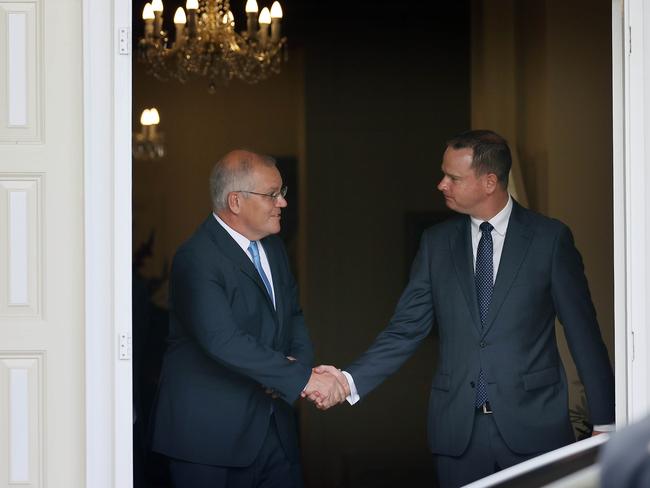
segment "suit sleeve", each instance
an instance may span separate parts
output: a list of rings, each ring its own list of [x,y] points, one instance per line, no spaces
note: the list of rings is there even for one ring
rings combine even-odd
[[[421,240],[420,247],[412,266],[409,281],[399,301],[389,324],[378,336],[366,352],[357,360],[345,369],[352,376],[359,395],[363,397],[400,368],[413,353],[429,333],[433,324],[433,310],[431,286],[429,246],[427,244],[427,232]]]
[[[575,246],[572,234],[566,226],[562,226],[555,243],[551,278],[552,294],[558,318],[563,325],[568,344],[586,393],[592,424],[609,424],[614,422],[614,379],[606,347],[602,339],[594,307],[591,298],[581,256]]]
[[[253,336],[246,333],[237,325],[223,286],[217,279],[195,255],[187,250],[176,256],[172,269],[171,290],[173,310],[200,346],[209,356],[229,369],[246,376],[261,384],[274,389],[287,402],[295,401],[308,381],[311,373],[310,368],[299,362],[289,362],[281,351],[277,351],[261,343]]]

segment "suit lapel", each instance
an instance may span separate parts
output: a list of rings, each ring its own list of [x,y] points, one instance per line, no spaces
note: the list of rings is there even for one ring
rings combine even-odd
[[[473,255],[470,230],[470,222],[469,217],[459,218],[456,231],[450,237],[450,244],[452,257],[458,278],[475,326],[480,333],[481,328],[474,277],[473,264]]]
[[[513,201],[513,208],[508,225],[504,244],[492,296],[485,327],[483,331],[484,336],[492,325],[507,294],[523,262],[532,241],[533,232],[527,224],[525,210],[520,205]]]
[[[216,220],[211,214],[204,223],[204,227],[213,241],[225,256],[231,260],[244,274],[256,283],[260,291],[265,297],[269,306],[274,313],[275,311],[272,301],[260,276],[249,257],[237,243]]]

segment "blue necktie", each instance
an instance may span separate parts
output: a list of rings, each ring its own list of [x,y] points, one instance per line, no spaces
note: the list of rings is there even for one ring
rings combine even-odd
[[[488,222],[484,222],[479,226],[482,234],[478,246],[476,256],[475,282],[478,301],[481,324],[482,330],[485,326],[493,289],[493,243],[491,233],[493,226]],[[478,408],[488,400],[487,391],[487,385],[483,370],[480,369],[477,387],[475,404]]]
[[[262,267],[257,241],[251,241],[248,249],[253,259],[253,263],[263,282],[266,288],[267,292],[272,300],[273,296],[271,286],[269,281]]]

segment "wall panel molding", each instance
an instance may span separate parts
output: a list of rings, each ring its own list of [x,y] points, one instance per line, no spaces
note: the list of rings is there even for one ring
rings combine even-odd
[[[43,218],[42,203],[43,175],[37,174],[28,175],[2,174],[0,178],[0,264],[9,271],[0,276],[0,319],[11,317],[25,317],[38,318],[42,316],[43,265],[42,261],[43,251]]]
[[[40,0],[6,2],[0,0],[0,36],[4,37],[0,43],[0,144],[41,143],[43,130],[42,105],[41,53],[42,25],[40,14],[42,5]]]
[[[0,436],[0,486],[19,486],[23,488],[38,488],[43,486],[44,472],[44,374],[45,351],[0,351],[0,390],[9,394],[0,396],[0,422],[8,427],[7,435]]]

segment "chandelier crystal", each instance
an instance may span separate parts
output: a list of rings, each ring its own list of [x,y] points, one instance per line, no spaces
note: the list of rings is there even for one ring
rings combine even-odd
[[[144,6],[142,17],[145,24],[144,36],[138,42],[138,59],[148,66],[148,71],[160,80],[175,79],[183,83],[193,77],[206,76],[209,81],[209,92],[214,93],[217,84],[226,84],[234,78],[249,83],[256,83],[280,72],[281,64],[287,60],[287,39],[281,36],[281,21],[283,13],[279,2],[275,1],[270,10],[266,6],[260,13],[256,0],[248,0],[245,7],[247,20],[247,30],[238,33],[235,28],[235,20],[228,0],[187,0],[185,10],[179,6],[174,15],[175,37],[173,44],[169,38],[169,33],[163,29],[163,0],[154,0]]]

